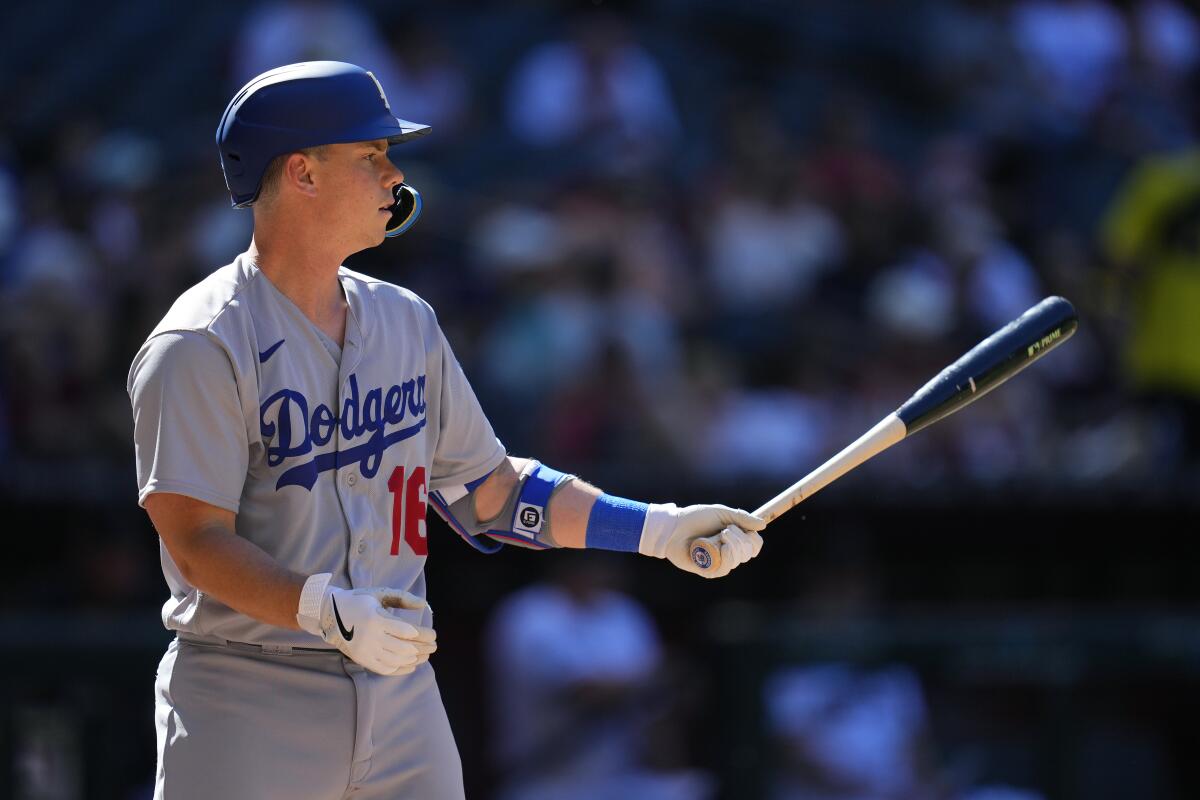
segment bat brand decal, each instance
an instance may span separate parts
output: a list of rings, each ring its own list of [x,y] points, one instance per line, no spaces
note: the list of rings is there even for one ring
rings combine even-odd
[[[1060,328],[1053,331],[1027,347],[1027,356],[1032,357],[1037,353],[1044,349],[1049,345],[1060,338],[1062,334],[1062,329]]]

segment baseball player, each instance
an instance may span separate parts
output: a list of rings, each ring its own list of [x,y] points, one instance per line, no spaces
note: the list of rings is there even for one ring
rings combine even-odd
[[[428,659],[436,647],[432,613],[425,599],[426,517],[430,504],[466,542],[487,553],[509,543],[529,548],[584,547],[640,552],[692,571],[688,541],[718,532],[725,572],[759,553],[762,519],[721,505],[651,505],[615,497],[533,460],[509,456],[493,432],[430,307],[412,292],[340,266],[346,257],[407,229],[420,213],[420,199],[387,156],[388,146],[428,133],[428,127],[395,118],[375,76],[351,63],[311,62],[281,67],[254,78],[230,101],[216,133],[222,166],[235,207],[253,207],[255,231],[248,250],[181,295],[138,352],[129,371],[139,496],[160,536],[162,565],[171,595],[161,610],[166,627],[177,632],[160,665],[156,684],[157,798],[462,798],[461,765]]]

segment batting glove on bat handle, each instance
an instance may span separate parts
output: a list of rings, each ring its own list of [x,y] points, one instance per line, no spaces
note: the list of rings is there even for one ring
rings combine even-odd
[[[425,600],[405,591],[388,588],[374,588],[353,590],[330,586],[331,574],[321,573],[309,577],[302,591],[297,618],[300,627],[333,645],[347,657],[371,671],[384,675],[399,675],[411,673],[436,650],[436,634],[432,628],[414,625],[393,615],[389,609],[397,608],[419,611],[428,607]]]
[[[718,578],[729,574],[733,569],[758,555],[763,544],[758,531],[767,525],[764,520],[745,511],[720,505],[696,505],[680,508],[672,504],[650,504],[639,550],[644,554],[667,558],[679,569],[707,578]]]

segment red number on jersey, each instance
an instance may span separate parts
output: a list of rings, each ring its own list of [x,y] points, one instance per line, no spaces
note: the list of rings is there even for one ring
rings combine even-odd
[[[393,494],[391,555],[399,556],[401,537],[408,543],[415,555],[424,556],[428,553],[426,525],[427,503],[426,472],[424,467],[417,467],[405,482],[405,468],[401,466],[395,468],[388,481],[389,491]]]
[[[404,535],[405,540],[417,555],[426,556],[428,551],[426,524],[427,502],[425,467],[421,466],[415,469],[407,481]]]

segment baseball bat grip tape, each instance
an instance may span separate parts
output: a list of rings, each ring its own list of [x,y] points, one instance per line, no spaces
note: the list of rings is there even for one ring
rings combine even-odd
[[[894,412],[883,419],[858,439],[817,468],[753,512],[769,523],[834,481],[873,457],[904,439],[907,433],[904,422]],[[689,551],[693,564],[705,574],[720,570],[722,561],[718,534],[693,540]]]

